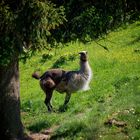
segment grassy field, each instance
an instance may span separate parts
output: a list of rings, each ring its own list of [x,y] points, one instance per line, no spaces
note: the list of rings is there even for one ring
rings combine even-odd
[[[25,63],[20,62],[20,76],[21,98],[21,109],[22,121],[25,127],[26,132],[29,133],[43,132],[46,130],[51,130],[50,139],[82,140],[140,140],[140,22],[138,21],[134,23],[120,28],[110,33],[104,38],[84,44],[78,40],[64,45],[60,44],[60,46],[57,50],[53,49],[50,53],[48,51],[44,50],[38,53]],[[57,111],[64,101],[65,95],[54,92],[52,100],[53,107],[56,109],[56,113],[48,113],[44,103],[45,95],[41,89],[40,90],[39,82],[31,77],[31,74],[35,71],[40,71],[41,74],[51,67],[59,67],[68,70],[77,70],[79,67],[79,59],[78,52],[82,50],[87,50],[89,55],[89,60],[93,73],[93,77],[90,85],[91,89],[89,91],[74,93],[65,112],[61,112]],[[109,51],[105,50],[101,45],[107,47]]]

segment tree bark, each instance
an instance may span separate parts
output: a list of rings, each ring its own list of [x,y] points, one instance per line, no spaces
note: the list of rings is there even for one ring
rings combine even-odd
[[[23,127],[21,122],[20,111],[20,105],[19,86],[19,75],[18,60],[18,56],[15,56],[15,57],[8,66],[4,67],[0,67],[0,140],[13,140],[22,139],[23,137]]]

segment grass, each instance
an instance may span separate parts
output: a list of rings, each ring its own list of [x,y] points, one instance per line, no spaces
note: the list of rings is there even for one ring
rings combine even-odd
[[[25,63],[20,62],[21,108],[22,121],[25,127],[27,133],[32,132],[41,132],[47,129],[52,128],[53,133],[51,135],[51,139],[66,139],[83,140],[87,139],[106,140],[139,140],[140,138],[140,63],[140,22],[138,21],[126,27],[122,27],[108,34],[104,39],[100,39],[84,44],[78,41],[68,43],[56,50],[52,50],[50,53],[45,50],[39,52],[24,64]],[[48,69],[54,67],[59,67],[68,70],[75,70],[79,68],[79,58],[77,53],[82,50],[87,50],[89,55],[89,62],[93,71],[93,78],[90,85],[91,89],[85,92],[81,92],[73,94],[66,111],[62,113],[58,112],[54,113],[48,113],[44,102],[45,96],[43,92],[40,88],[39,83],[37,80],[31,78],[31,74],[35,71],[45,72]],[[65,95],[54,92],[52,104],[57,111],[64,101]],[[126,124],[123,126],[117,126],[117,124],[109,121],[114,119],[117,123],[122,122]],[[99,44],[106,46],[109,50],[108,52],[100,46]]]

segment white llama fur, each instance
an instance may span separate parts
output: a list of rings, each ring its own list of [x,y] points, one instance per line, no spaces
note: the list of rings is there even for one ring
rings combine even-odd
[[[82,89],[82,91],[86,91],[90,89],[90,86],[89,85],[91,81],[93,73],[92,75],[92,71],[90,66],[88,62],[88,60],[85,65],[86,65],[87,71],[87,75],[86,73],[87,77],[87,80],[86,80]]]

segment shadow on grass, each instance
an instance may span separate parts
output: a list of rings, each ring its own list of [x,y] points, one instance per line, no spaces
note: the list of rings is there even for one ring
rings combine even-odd
[[[140,42],[140,36],[137,37],[132,41],[128,43],[128,45],[132,45],[136,43]]]
[[[75,136],[79,133],[83,133],[87,127],[84,122],[76,120],[68,123],[65,123],[64,125],[60,127],[55,131],[54,132],[50,139],[50,140],[59,139],[70,138],[74,138],[74,136]]]
[[[47,60],[51,60],[53,56],[54,55],[50,53],[48,54],[43,54],[41,59],[40,62],[40,63],[44,64]]]
[[[69,54],[61,56],[54,62],[54,63],[51,68],[59,68],[64,65],[67,64],[68,61],[74,61],[76,59],[77,55],[75,54]]]
[[[41,121],[40,121],[28,127],[29,130],[33,132],[40,132],[42,129],[50,127],[50,123],[49,123],[45,120]]]
[[[57,60],[55,61],[51,68],[59,68],[63,65],[66,64],[67,60],[66,56],[62,56]]]

